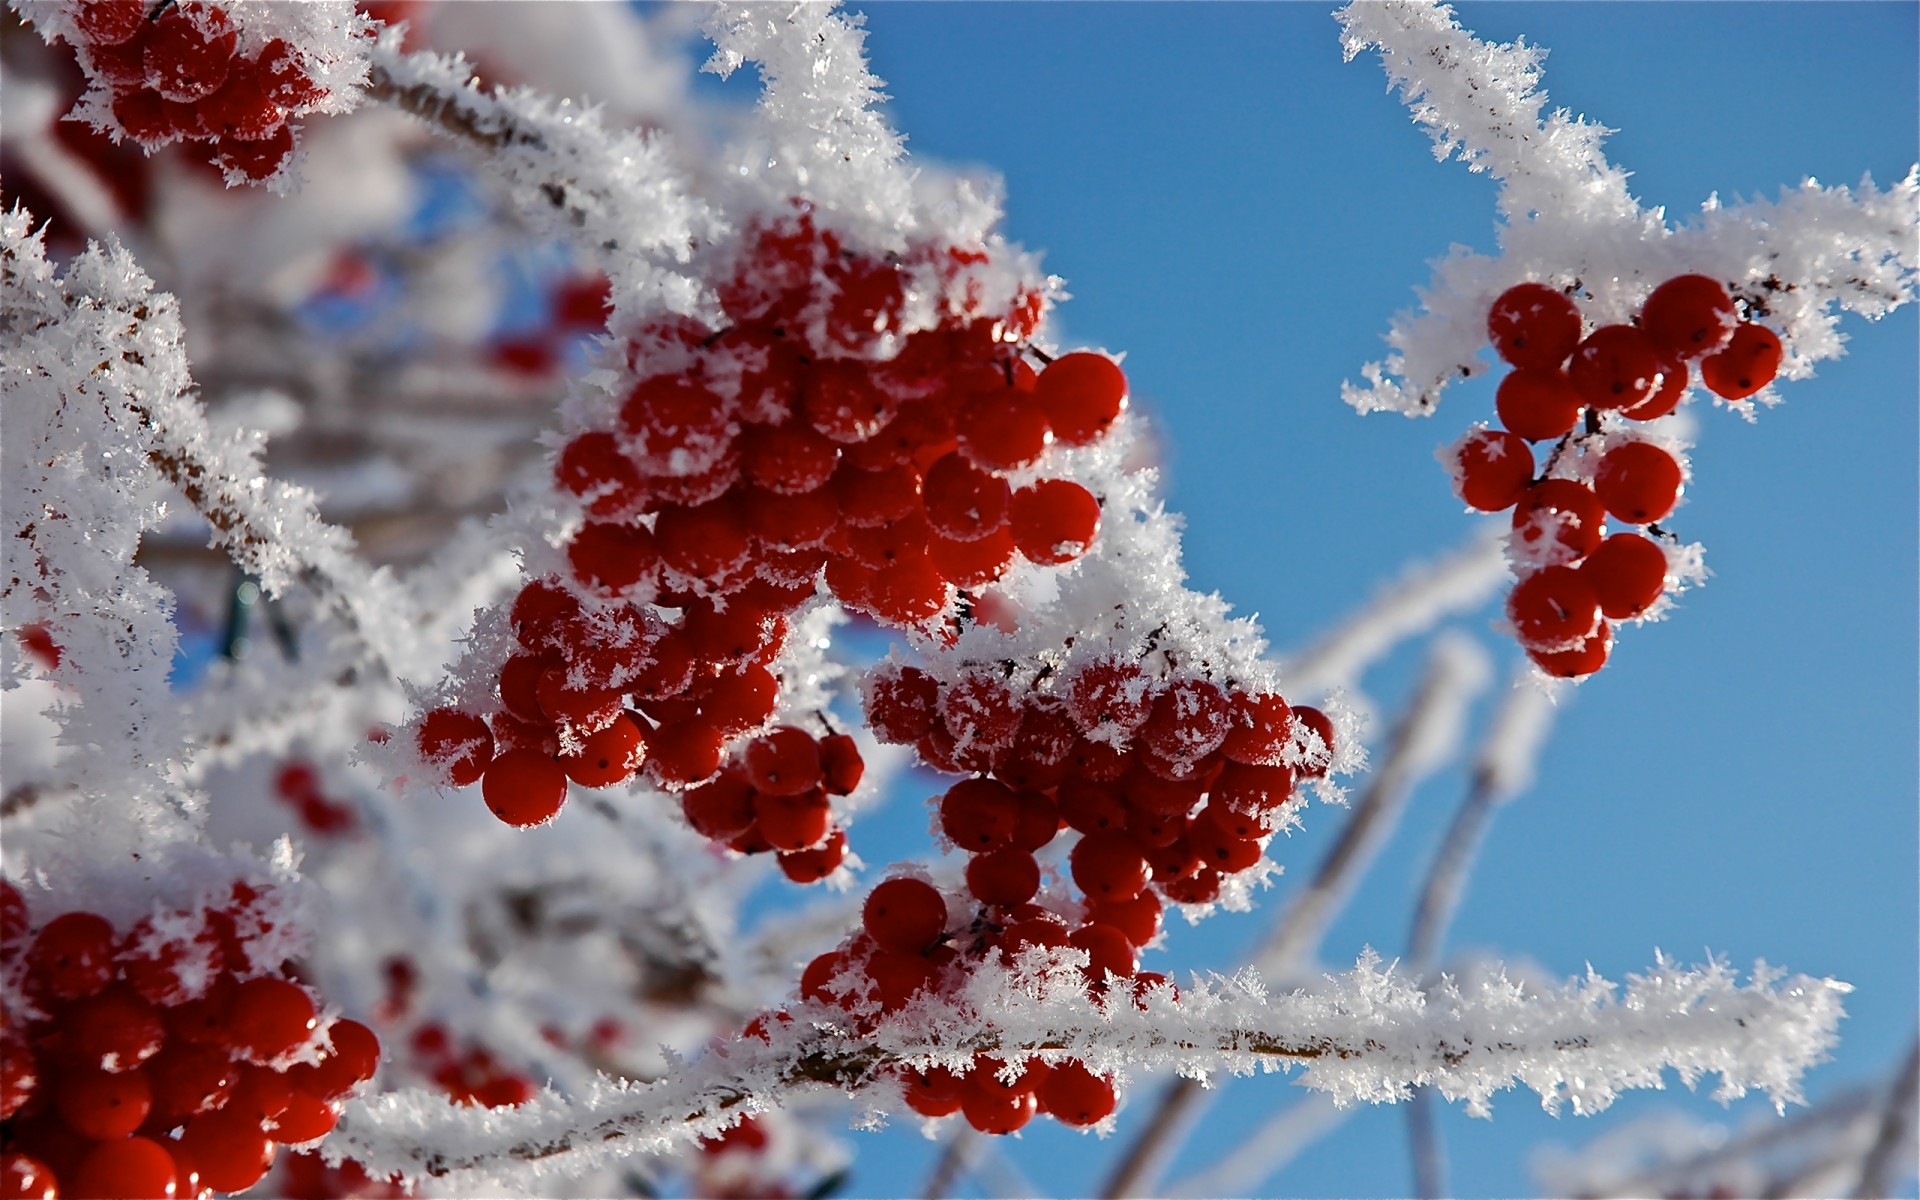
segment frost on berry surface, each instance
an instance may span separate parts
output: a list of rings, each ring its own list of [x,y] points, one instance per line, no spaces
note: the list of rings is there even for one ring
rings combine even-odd
[[[1777,200],[1727,204],[1711,196],[1694,222],[1675,224],[1662,209],[1645,207],[1627,191],[1627,172],[1607,159],[1601,147],[1609,130],[1559,108],[1549,112],[1541,83],[1546,51],[1521,39],[1509,45],[1482,41],[1460,26],[1448,5],[1397,2],[1349,5],[1339,11],[1348,59],[1374,48],[1415,119],[1433,139],[1435,159],[1455,158],[1498,181],[1498,256],[1456,249],[1440,262],[1422,297],[1422,312],[1397,315],[1387,337],[1393,353],[1361,370],[1364,383],[1343,385],[1344,399],[1362,413],[1386,409],[1414,417],[1434,412],[1449,381],[1484,373],[1485,315],[1496,295],[1524,279],[1584,288],[1595,321],[1622,321],[1657,284],[1676,275],[1699,272],[1732,285],[1735,296],[1779,332],[1787,348],[1785,378],[1806,378],[1816,363],[1843,353],[1840,312],[1876,319],[1912,300],[1920,274],[1914,231],[1920,224],[1920,173],[1885,186],[1825,187],[1810,179]]]

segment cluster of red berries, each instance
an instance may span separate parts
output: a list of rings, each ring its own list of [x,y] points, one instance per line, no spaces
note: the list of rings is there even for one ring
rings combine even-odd
[[[282,963],[257,961],[272,934],[271,894],[241,882],[224,907],[145,918],[123,932],[92,911],[65,912],[35,928],[24,898],[10,883],[0,883],[0,968],[6,980],[0,1095],[0,1191],[9,1196],[155,1197],[241,1191],[257,1183],[271,1166],[278,1145],[310,1143],[332,1131],[343,1098],[374,1075],[381,1050],[375,1034],[356,1020],[325,1021],[308,988],[280,974]]]
[[[1695,363],[1705,387],[1728,401],[1745,400],[1772,381],[1781,362],[1782,343],[1767,327],[1737,319],[1735,302],[1724,285],[1705,276],[1684,274],[1656,287],[1633,322],[1589,328],[1567,293],[1537,282],[1515,285],[1497,298],[1488,316],[1488,332],[1497,354],[1514,368],[1497,387],[1496,408],[1502,429],[1474,428],[1449,451],[1458,495],[1472,508],[1491,513],[1513,509],[1512,557],[1521,576],[1506,607],[1517,638],[1532,660],[1549,675],[1574,678],[1598,672],[1610,655],[1613,622],[1641,617],[1651,611],[1666,588],[1670,559],[1660,543],[1638,532],[1605,533],[1606,518],[1653,529],[1676,505],[1685,481],[1685,462],[1674,450],[1636,430],[1636,425],[1670,414],[1682,401]],[[1531,442],[1557,441],[1545,468],[1537,474]]]
[[[81,40],[75,49],[87,74],[109,90],[111,116],[125,135],[150,150],[179,140],[196,144],[228,178],[262,182],[278,174],[295,153],[295,133],[289,119],[312,111],[330,95],[290,43],[275,38],[250,55],[242,54],[240,32],[220,5],[195,1],[155,4],[148,0],[82,0],[71,9],[72,22]]]
[[[311,763],[302,759],[294,759],[284,763],[274,776],[273,788],[275,795],[297,813],[303,825],[313,833],[330,836],[347,833],[355,829],[356,817],[354,809],[328,798],[322,789],[318,769]]]
[[[769,667],[785,642],[788,616],[825,584],[843,603],[893,624],[938,631],[957,616],[956,590],[1001,579],[1016,557],[1058,566],[1084,554],[1098,532],[1100,503],[1081,485],[1048,478],[1014,489],[1008,476],[1033,467],[1052,443],[1079,447],[1099,441],[1126,406],[1126,379],[1104,355],[1070,353],[1034,373],[1011,344],[1031,334],[1043,310],[1039,292],[1022,292],[1008,313],[989,315],[972,271],[987,264],[984,252],[949,249],[883,259],[851,253],[804,210],[759,230],[719,294],[729,325],[718,331],[679,322],[654,323],[629,341],[630,384],[613,427],[579,434],[560,451],[555,478],[587,516],[567,547],[569,574],[530,581],[513,603],[510,618],[518,649],[499,670],[500,709],[491,719],[449,708],[428,713],[417,730],[417,749],[455,787],[481,780],[488,806],[511,825],[538,825],[558,813],[569,782],[610,787],[643,770],[654,786],[679,791],[715,776],[733,739],[765,725],[775,709],[779,683]],[[933,295],[942,307],[933,326],[907,332],[907,310]],[[642,358],[674,369],[644,375],[634,365]]]
[[[939,804],[941,829],[955,845],[975,855],[966,875],[973,898],[987,905],[1029,902],[1038,887],[1037,853],[1065,828],[1083,835],[1069,857],[1074,881],[1094,905],[1134,903],[1150,885],[1170,902],[1212,903],[1225,879],[1259,864],[1266,841],[1284,821],[1297,777],[1323,776],[1332,760],[1335,730],[1319,709],[1290,706],[1281,695],[1226,686],[1199,674],[1153,674],[1140,662],[1109,654],[1018,687],[993,665],[967,666],[946,684],[918,668],[888,664],[868,676],[866,717],[880,740],[915,746],[923,759],[941,771],[974,774],[951,787]]]
[[[1125,901],[1089,905],[1085,920],[1072,930],[1058,914],[1026,901],[988,905],[961,928],[952,928],[948,898],[928,881],[897,875],[877,885],[864,904],[862,927],[837,948],[817,957],[802,971],[801,996],[840,1010],[858,1027],[885,1013],[897,1011],[921,994],[958,992],[979,962],[997,950],[1011,956],[1030,946],[1085,950],[1090,963],[1083,969],[1090,991],[1103,987],[1115,975],[1135,995],[1168,982],[1162,974],[1137,972],[1136,946],[1156,936],[1162,915],[1158,900],[1146,892]],[[1009,1083],[1003,1061],[982,1054],[964,1075],[942,1069],[897,1071],[909,1106],[923,1115],[939,1118],[959,1111],[980,1132],[1003,1135],[1020,1129],[1039,1110],[1075,1127],[1096,1124],[1112,1113],[1117,1100],[1111,1083],[1071,1060],[1051,1065],[1036,1060],[1025,1063]]]
[[[483,1047],[473,1046],[459,1052],[443,1026],[428,1023],[415,1032],[410,1044],[424,1072],[457,1103],[492,1108],[514,1107],[531,1100],[536,1090],[532,1080],[500,1063]]]
[[[747,743],[715,777],[684,792],[680,800],[689,825],[704,836],[747,855],[775,851],[783,874],[796,883],[811,884],[829,877],[845,859],[847,840],[844,831],[833,822],[829,796],[849,796],[859,785],[865,766],[851,735],[833,734],[817,737],[796,726],[779,726]]]
[[[279,1173],[271,1183],[274,1195],[290,1200],[401,1200],[409,1194],[397,1179],[380,1180],[371,1177],[361,1164],[350,1158],[330,1167],[316,1152],[299,1152],[283,1156]]]

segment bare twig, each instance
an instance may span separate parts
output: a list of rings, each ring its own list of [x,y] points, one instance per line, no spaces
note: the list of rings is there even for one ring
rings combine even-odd
[[[1902,1147],[1911,1145],[1920,1102],[1920,1039],[1916,1039],[1886,1100],[1875,1139],[1862,1164],[1859,1181],[1852,1193],[1861,1200],[1870,1200],[1889,1195],[1894,1184],[1895,1159]]]

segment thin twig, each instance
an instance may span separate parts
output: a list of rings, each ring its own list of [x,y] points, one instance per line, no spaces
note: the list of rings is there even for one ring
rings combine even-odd
[[[1917,1038],[1886,1101],[1875,1140],[1863,1161],[1859,1181],[1853,1194],[1861,1200],[1870,1200],[1889,1195],[1894,1182],[1895,1155],[1912,1138],[1920,1104],[1920,1038]]]
[[[945,1200],[965,1173],[978,1141],[977,1136],[970,1126],[957,1124],[945,1140],[941,1151],[922,1191],[922,1200]]]

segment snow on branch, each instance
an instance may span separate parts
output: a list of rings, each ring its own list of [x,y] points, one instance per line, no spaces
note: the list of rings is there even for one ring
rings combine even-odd
[[[1758,969],[1744,986],[1721,961],[1686,970],[1664,961],[1621,986],[1594,976],[1533,990],[1494,972],[1470,985],[1446,979],[1430,993],[1368,951],[1350,972],[1324,978],[1316,987],[1275,995],[1252,973],[1196,980],[1178,995],[1165,985],[1136,1000],[1123,988],[1101,1005],[1087,999],[1079,970],[1032,951],[1017,971],[998,966],[978,972],[960,998],[924,1001],[876,1029],[852,1032],[807,1007],[763,1041],[739,1038],[649,1084],[604,1084],[574,1101],[550,1093],[512,1112],[467,1109],[413,1092],[353,1102],[323,1152],[331,1159],[354,1157],[376,1175],[390,1172],[460,1188],[516,1185],[713,1134],[798,1089],[829,1088],[852,1093],[891,1085],[889,1066],[971,1062],[979,1052],[1015,1059],[1075,1057],[1099,1071],[1172,1066],[1188,1074],[1302,1069],[1300,1083],[1341,1103],[1398,1101],[1423,1084],[1485,1116],[1494,1092],[1525,1084],[1551,1112],[1566,1104],[1582,1115],[1603,1109],[1625,1088],[1662,1086],[1669,1068],[1690,1086],[1715,1073],[1723,1101],[1759,1088],[1780,1105],[1799,1101],[1798,1080],[1833,1045],[1846,984]]]
[[[1626,190],[1627,173],[1607,160],[1601,149],[1607,130],[1559,109],[1542,117],[1548,98],[1539,88],[1545,51],[1521,41],[1506,45],[1483,42],[1461,28],[1445,4],[1352,3],[1338,12],[1347,59],[1377,47],[1389,79],[1434,141],[1436,158],[1457,158],[1499,180],[1498,257],[1457,249],[1438,263],[1418,315],[1402,312],[1391,322],[1389,358],[1363,366],[1364,385],[1343,384],[1343,397],[1361,413],[1384,410],[1427,416],[1450,381],[1481,374],[1486,312],[1498,293],[1522,280],[1544,280],[1591,295],[1586,307],[1595,320],[1625,320],[1658,282],[1692,271],[1727,281],[1752,314],[1765,317],[1786,343],[1785,378],[1805,378],[1815,363],[1843,353],[1836,309],[1876,318],[1913,299],[1920,279],[1920,173],[1913,172],[1883,191],[1866,178],[1856,190],[1822,187],[1810,179],[1774,203],[1755,201],[1728,207],[1712,196],[1697,223],[1673,227],[1661,208],[1646,208]]]

